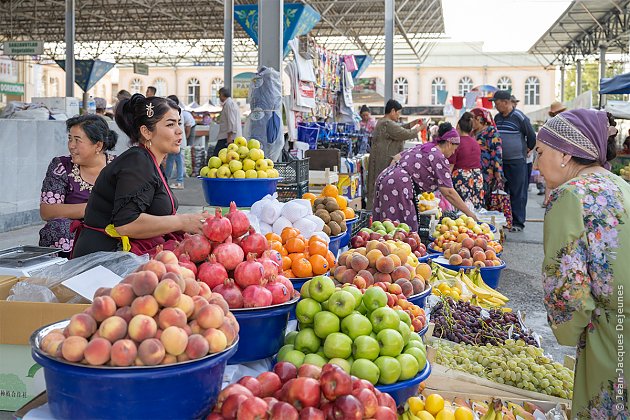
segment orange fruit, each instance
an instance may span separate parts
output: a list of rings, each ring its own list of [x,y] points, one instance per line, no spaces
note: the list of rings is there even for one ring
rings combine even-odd
[[[326,255],[326,258],[330,269],[334,268],[336,265],[336,259],[334,254],[329,250]]]
[[[280,236],[272,232],[270,232],[266,234],[265,237],[268,241],[275,241],[282,242],[282,240]]]
[[[291,268],[292,263],[292,259],[288,256],[283,256],[282,259],[282,268],[283,270],[287,270]]]
[[[329,184],[324,187],[322,191],[322,195],[325,197],[336,197],[339,195],[339,191],[335,185],[331,185]]]
[[[305,193],[302,197],[302,199],[306,199],[310,200],[311,204],[313,204],[316,198],[317,198],[315,194],[311,193]]]
[[[352,219],[356,217],[355,213],[353,209],[349,207],[346,207],[343,211],[346,219]]]
[[[317,235],[312,235],[309,239],[308,244],[309,242],[309,245],[314,242],[321,242],[327,245],[327,242],[321,237]]]
[[[348,203],[347,199],[343,196],[336,196],[335,199],[339,207],[339,209],[343,211],[344,210],[347,208]]]
[[[286,250],[290,253],[298,253],[303,252],[306,248],[306,246],[303,240],[297,237],[293,238],[291,238],[286,241],[285,246]]]
[[[309,259],[312,269],[313,274],[318,275],[324,274],[329,271],[328,263],[325,257],[321,255],[312,255]]]
[[[285,228],[284,228],[280,236],[281,236],[281,240],[284,245],[286,243],[288,239],[296,237],[301,233],[296,229],[291,227],[287,227]]]
[[[325,242],[317,241],[312,241],[314,242],[309,242],[308,249],[309,253],[311,256],[318,255],[325,257],[326,256],[328,251],[328,247],[326,243]]]
[[[305,257],[304,253],[292,253],[287,256],[291,259],[292,263],[297,259],[304,258],[306,258]]]
[[[289,278],[295,278],[295,276],[291,269],[287,270],[284,270],[283,272],[283,276]]]
[[[313,276],[313,271],[312,266],[308,259],[304,258],[297,258],[293,260],[291,270],[298,278],[311,277]]]

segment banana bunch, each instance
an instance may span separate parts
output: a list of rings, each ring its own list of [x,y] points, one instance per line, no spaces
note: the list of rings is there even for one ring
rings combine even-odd
[[[455,300],[470,301],[474,296],[466,289],[465,284],[462,280],[459,273],[437,265],[438,266],[433,268],[433,273],[430,282],[433,288],[433,294],[440,296],[448,296]]]
[[[488,411],[482,416],[480,420],[501,420],[504,418],[502,401],[499,399],[494,399],[494,397],[488,406]]]
[[[496,309],[500,308],[505,312],[510,312],[511,308],[505,308],[505,306],[509,300],[506,296],[488,286],[483,280],[479,269],[476,269],[469,272],[469,275],[465,275],[475,288],[473,292],[477,297],[477,304],[482,307],[489,309]],[[468,288],[469,287],[468,282],[464,281]]]

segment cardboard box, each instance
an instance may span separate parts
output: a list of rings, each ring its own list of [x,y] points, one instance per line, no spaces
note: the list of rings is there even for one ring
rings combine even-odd
[[[59,113],[64,114],[69,118],[80,114],[80,99],[76,98],[58,97],[37,97],[32,99],[31,103],[37,104],[41,104],[47,107],[54,115]]]
[[[339,180],[337,186],[341,194],[351,200],[355,198],[359,195],[360,191],[360,174],[339,174]]]
[[[69,318],[75,314],[81,312],[90,305],[84,304],[73,304],[6,301],[12,286],[19,280],[15,277],[0,276],[0,410],[14,411],[35,397],[45,389],[44,375],[38,364],[33,361],[29,342],[30,335],[40,327]]]

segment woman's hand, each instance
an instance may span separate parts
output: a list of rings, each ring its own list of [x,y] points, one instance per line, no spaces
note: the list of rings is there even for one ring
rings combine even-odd
[[[178,214],[182,223],[182,230],[188,233],[196,234],[198,233],[202,233],[202,229],[205,219],[209,217],[209,212],[204,212],[202,213]]]
[[[391,162],[390,165],[391,166],[395,164],[399,161],[400,161],[401,157],[400,153],[398,154],[397,154],[393,157]]]

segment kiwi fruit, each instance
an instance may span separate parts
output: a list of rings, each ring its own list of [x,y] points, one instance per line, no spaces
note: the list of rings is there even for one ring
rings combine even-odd
[[[319,209],[313,214],[323,220],[326,223],[324,224],[328,224],[331,220],[331,217],[329,213],[329,212],[324,209]]]
[[[315,200],[313,204],[316,207],[321,204],[324,204],[325,198],[321,197],[316,199]]]
[[[340,222],[342,223],[338,223],[341,229],[341,231],[342,233],[347,231],[347,226],[345,222]]]
[[[330,213],[330,219],[340,224],[340,223],[344,222],[345,218],[343,214],[339,211],[335,211]]]
[[[334,211],[339,210],[339,206],[337,202],[333,199],[332,200],[325,203],[326,208],[329,212],[333,212]]]
[[[334,221],[330,221],[328,224],[329,228],[330,228],[331,234],[332,236],[336,236],[342,233],[341,228],[339,224],[338,223]]]
[[[326,235],[331,236],[331,228],[327,225],[329,224],[325,224],[322,230]]]
[[[321,203],[315,206],[315,208],[316,212],[318,210],[323,210],[329,212],[326,209],[325,204]]]

